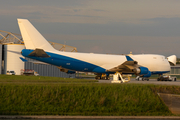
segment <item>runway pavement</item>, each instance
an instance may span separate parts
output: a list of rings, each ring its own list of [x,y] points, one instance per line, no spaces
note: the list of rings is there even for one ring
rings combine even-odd
[[[157,81],[157,79],[149,79],[149,81],[144,80],[146,81],[139,80],[141,81],[139,81],[135,80],[135,78],[131,78],[131,81],[127,82],[129,83],[124,83],[127,84],[131,83],[142,84],[150,84],[165,85],[175,85],[180,86],[180,80],[174,81]],[[112,80],[113,79],[109,80],[99,80],[99,83],[111,83],[111,82]],[[117,84],[123,84],[121,83],[116,83]],[[112,84],[116,84],[114,83],[112,83]]]

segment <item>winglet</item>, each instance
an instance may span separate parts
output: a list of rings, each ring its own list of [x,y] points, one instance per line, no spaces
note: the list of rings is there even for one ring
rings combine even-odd
[[[130,56],[126,56],[127,61],[134,61]]]
[[[20,58],[23,62],[27,62],[29,61],[21,57]]]

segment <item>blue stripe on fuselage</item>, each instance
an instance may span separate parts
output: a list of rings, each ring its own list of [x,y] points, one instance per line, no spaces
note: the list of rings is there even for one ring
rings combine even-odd
[[[22,54],[25,58],[26,57],[37,60],[50,64],[57,66],[62,66],[64,68],[77,71],[91,72],[102,73],[106,73],[106,70],[103,68],[93,64],[86,62],[80,60],[65,56],[61,55],[48,52],[45,52],[51,57],[47,58],[41,57],[27,56],[33,51],[35,50],[24,49],[22,50]]]
[[[50,56],[49,58],[39,57],[27,56],[33,51],[35,50],[24,49],[22,50],[22,54],[25,58],[26,57],[37,60],[47,63],[57,66],[62,66],[64,68],[77,71],[91,72],[100,73],[104,73],[113,74],[113,72],[106,72],[106,69],[103,68],[93,64],[86,62],[80,60],[65,56],[61,55],[48,52],[45,52]],[[170,71],[151,71],[152,74],[161,74],[169,72]],[[127,73],[122,73],[125,74]],[[133,74],[132,72],[131,74]]]

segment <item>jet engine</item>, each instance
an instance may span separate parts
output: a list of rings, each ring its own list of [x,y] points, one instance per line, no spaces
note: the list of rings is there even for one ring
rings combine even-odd
[[[150,77],[151,76],[151,72],[149,70],[148,74],[142,76],[145,77]]]
[[[151,72],[147,69],[149,68],[144,67],[141,67],[133,69],[133,72],[137,75],[141,75],[145,77],[150,77],[151,76]]]

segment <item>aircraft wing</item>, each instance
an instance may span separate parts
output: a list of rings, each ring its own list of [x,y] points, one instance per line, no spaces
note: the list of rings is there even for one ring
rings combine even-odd
[[[136,68],[140,67],[138,64],[138,62],[133,60],[133,59],[128,56],[126,56],[127,62],[126,60],[123,64],[119,65],[118,66],[107,70],[109,72],[125,72],[130,73],[135,72]]]

